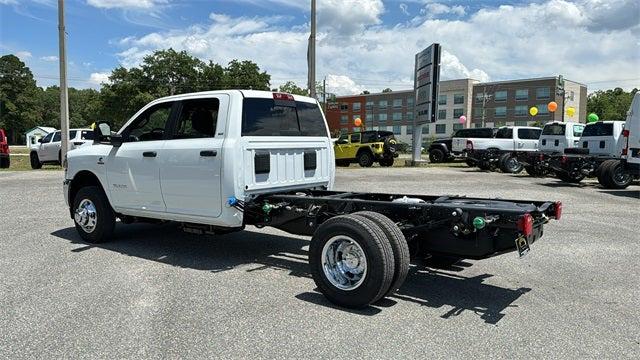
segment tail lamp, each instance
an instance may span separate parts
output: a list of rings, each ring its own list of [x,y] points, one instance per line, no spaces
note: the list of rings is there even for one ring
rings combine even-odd
[[[626,130],[623,130],[622,134],[625,139],[625,145],[622,151],[622,155],[624,156],[628,155],[628,145],[630,133],[630,130],[628,129],[624,129]]]
[[[554,203],[554,216],[556,220],[560,220],[562,213],[563,207],[562,202],[558,201]]]
[[[533,234],[533,218],[529,213],[525,213],[527,214],[522,215],[518,221],[517,226],[518,230],[526,237],[527,237]]]

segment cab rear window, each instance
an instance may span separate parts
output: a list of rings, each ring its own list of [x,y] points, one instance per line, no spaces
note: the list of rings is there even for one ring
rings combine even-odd
[[[564,136],[566,131],[566,125],[564,124],[551,124],[545,126],[542,132],[542,135],[547,135]]]
[[[327,137],[328,135],[322,114],[317,104],[295,101],[287,101],[264,98],[245,98],[243,104],[243,113],[242,136],[318,136]]]
[[[613,123],[593,123],[586,126],[585,127],[581,137],[602,136],[613,136]]]

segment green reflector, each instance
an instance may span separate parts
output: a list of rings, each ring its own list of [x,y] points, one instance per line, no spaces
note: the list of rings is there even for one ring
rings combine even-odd
[[[477,229],[483,229],[486,225],[485,219],[481,217],[475,217],[473,221],[473,226]]]
[[[271,204],[265,203],[262,208],[262,209],[265,214],[269,214],[271,212],[272,208]]]

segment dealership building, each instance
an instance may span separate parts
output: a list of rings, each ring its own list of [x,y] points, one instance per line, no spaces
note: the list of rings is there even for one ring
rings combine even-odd
[[[438,96],[438,109],[435,123],[424,125],[423,138],[448,138],[456,129],[472,127],[497,127],[507,125],[529,125],[535,122],[544,123],[555,120],[561,120],[562,96],[557,94],[558,79],[554,77],[483,83],[471,79],[464,79],[440,81]],[[362,128],[369,130],[392,130],[399,140],[410,143],[413,131],[414,107],[414,90],[380,93],[337,97],[335,102],[328,104],[326,115],[332,133],[358,131],[362,129],[354,126],[354,120],[359,117],[362,121]],[[565,108],[575,107],[575,115],[571,117],[565,114],[565,121],[584,121],[586,117],[586,86],[566,79],[564,83],[566,101]],[[551,101],[556,101],[559,107],[555,113],[549,114],[546,105]],[[540,110],[536,116],[531,116],[528,109],[534,105]],[[463,124],[459,119],[463,114],[467,120]]]

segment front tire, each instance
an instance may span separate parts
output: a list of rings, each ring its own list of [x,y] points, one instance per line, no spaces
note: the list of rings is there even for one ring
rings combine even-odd
[[[373,157],[371,153],[367,151],[363,151],[359,153],[357,157],[359,165],[362,167],[370,167],[372,166],[374,162]]]
[[[32,169],[38,169],[42,168],[42,164],[40,161],[38,156],[36,152],[31,152],[30,155],[30,164]]]
[[[524,167],[511,153],[506,153],[501,156],[499,162],[499,166],[502,172],[507,173],[516,174],[521,173]]]
[[[445,155],[443,151],[439,149],[432,149],[429,153],[429,159],[431,163],[440,163],[444,162]]]
[[[73,200],[73,211],[75,227],[81,237],[88,243],[101,243],[107,241],[112,237],[115,226],[115,214],[109,203],[107,198],[102,189],[97,186],[87,186],[80,189],[75,196]]]
[[[382,229],[373,221],[361,216],[349,215],[343,215],[331,218],[323,223],[316,231],[311,240],[309,250],[309,258],[310,270],[315,283],[328,300],[337,305],[349,308],[360,308],[365,307],[375,302],[384,296],[392,284],[394,273],[394,266],[393,250]]]

